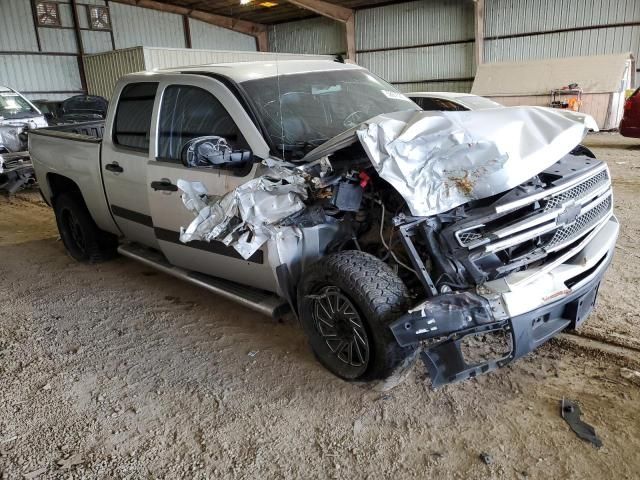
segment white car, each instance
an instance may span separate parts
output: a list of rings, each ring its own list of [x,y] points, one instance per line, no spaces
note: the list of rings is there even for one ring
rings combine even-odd
[[[504,106],[487,98],[467,93],[449,92],[412,92],[406,94],[409,98],[421,107],[424,111],[458,111],[481,110],[496,108],[504,108]]]
[[[500,108],[505,108],[505,106],[499,103],[484,97],[467,93],[451,92],[412,92],[405,95],[425,111],[476,111]],[[564,115],[577,121],[582,122],[588,127],[589,131],[598,131],[597,125],[594,119],[588,114],[563,109],[561,111]],[[588,148],[583,145],[578,145],[570,152],[575,155],[586,155],[595,159],[594,153]]]

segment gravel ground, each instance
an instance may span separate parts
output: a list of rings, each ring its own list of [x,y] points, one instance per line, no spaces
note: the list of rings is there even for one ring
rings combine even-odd
[[[503,370],[433,392],[419,364],[402,384],[389,392],[379,392],[367,385],[345,383],[319,367],[295,322],[277,322],[124,258],[92,267],[75,263],[65,253],[56,233],[52,212],[33,194],[22,194],[12,199],[0,198],[0,468],[3,478],[446,478],[456,479],[605,478],[636,479],[640,470],[639,383],[624,377],[622,367],[640,371],[640,353],[627,347],[625,356],[615,356],[565,340],[556,340]],[[597,310],[579,333],[623,346],[640,348],[637,306],[639,253],[635,251],[640,225],[634,197],[640,184],[639,142],[608,134],[590,136],[587,143],[610,164],[615,177],[616,209],[623,226],[620,247],[604,285]],[[577,438],[559,416],[559,400],[564,397],[580,401],[585,420],[594,426],[605,444],[600,450]],[[487,464],[478,457],[483,453],[490,455]]]

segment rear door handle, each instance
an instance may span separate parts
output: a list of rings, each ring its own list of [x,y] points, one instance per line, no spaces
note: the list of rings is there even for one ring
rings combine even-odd
[[[178,191],[178,187],[176,185],[172,184],[170,180],[166,179],[163,179],[159,181],[152,181],[150,185],[153,190],[158,191],[166,191],[173,192]]]
[[[105,168],[107,170],[112,172],[119,173],[123,172],[123,168],[116,162],[112,162],[112,163],[106,165]]]

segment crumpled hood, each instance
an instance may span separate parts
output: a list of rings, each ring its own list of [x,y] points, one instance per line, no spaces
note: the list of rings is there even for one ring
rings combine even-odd
[[[394,186],[406,201],[413,215],[424,216],[438,214],[475,199],[480,199],[504,192],[524,182],[555,163],[582,141],[591,126],[589,116],[577,117],[556,110],[540,107],[512,107],[508,108],[462,112],[397,112],[372,118],[357,130],[357,135],[372,163],[380,176]]]
[[[357,135],[378,174],[396,188],[406,201],[413,215],[428,216],[444,212],[475,199],[480,199],[504,192],[524,182],[555,163],[581,142],[589,129],[598,130],[594,119],[589,115],[541,107],[507,107],[476,111],[446,112],[404,111],[380,115],[365,122],[358,127],[342,133],[311,152],[305,157],[305,161],[312,161],[355,142]]]

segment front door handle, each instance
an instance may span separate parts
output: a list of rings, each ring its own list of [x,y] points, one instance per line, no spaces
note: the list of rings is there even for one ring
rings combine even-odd
[[[112,162],[112,163],[106,165],[105,168],[107,170],[115,173],[119,173],[123,172],[123,168],[116,162]]]
[[[153,190],[158,191],[166,191],[173,192],[178,191],[178,187],[176,185],[172,184],[170,180],[166,179],[163,179],[159,181],[152,181],[150,185]]]

